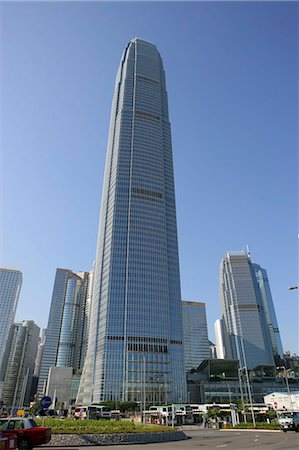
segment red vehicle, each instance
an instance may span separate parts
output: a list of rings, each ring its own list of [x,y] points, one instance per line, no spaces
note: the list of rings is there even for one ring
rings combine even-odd
[[[6,431],[6,432],[2,434],[1,430],[0,432],[0,450],[16,450],[17,448],[17,437],[15,433],[13,431],[11,432]]]
[[[32,447],[44,444],[46,444],[50,441],[52,432],[51,428],[45,427],[40,427],[36,424],[34,420],[30,418],[2,418],[0,421],[0,432],[3,438],[4,437],[12,433],[17,436],[17,446],[19,450],[32,449]]]

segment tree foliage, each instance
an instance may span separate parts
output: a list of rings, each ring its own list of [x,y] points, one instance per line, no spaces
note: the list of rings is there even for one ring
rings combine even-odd
[[[221,416],[221,412],[220,408],[214,407],[216,408],[209,408],[207,412],[207,417],[211,418],[215,418]]]

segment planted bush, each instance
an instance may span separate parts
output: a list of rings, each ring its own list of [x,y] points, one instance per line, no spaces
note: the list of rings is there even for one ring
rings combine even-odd
[[[249,422],[247,423],[241,423],[233,427],[229,427],[236,429],[236,428],[241,429],[262,429],[279,430],[280,428],[279,424],[276,422],[269,423],[265,422],[256,422],[256,427],[253,426],[253,423]]]
[[[69,418],[68,419],[50,418],[45,418],[44,422],[44,426],[51,427],[53,434],[110,434],[129,433],[152,432],[161,432],[170,431],[171,427],[138,424],[135,424],[128,420],[77,420]],[[42,419],[36,419],[36,421],[40,426],[42,423]]]

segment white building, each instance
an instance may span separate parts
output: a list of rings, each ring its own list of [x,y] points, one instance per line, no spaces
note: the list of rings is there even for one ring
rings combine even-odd
[[[278,411],[284,410],[293,411],[299,411],[299,391],[291,391],[290,393],[282,392],[275,392],[268,394],[264,396],[264,403],[269,406],[272,406],[272,408]]]
[[[222,319],[217,319],[214,324],[215,337],[216,343],[216,350],[217,358],[220,359],[225,359],[226,355],[226,349],[224,339],[223,327],[223,323]]]

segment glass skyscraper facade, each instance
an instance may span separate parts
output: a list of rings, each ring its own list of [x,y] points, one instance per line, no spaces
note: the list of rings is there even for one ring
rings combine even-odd
[[[257,264],[252,264],[256,279],[258,284],[263,306],[270,335],[272,347],[273,354],[275,358],[277,357],[283,358],[283,349],[277,320],[274,306],[272,298],[270,286],[267,271]]]
[[[220,295],[222,314],[222,323],[224,336],[223,342],[226,347],[225,352],[226,358],[230,359],[238,359],[242,367],[247,366],[248,370],[260,365],[274,365],[274,360],[269,329],[266,318],[266,313],[258,283],[250,256],[246,251],[240,251],[238,252],[227,252],[221,262],[220,275]]]
[[[117,75],[113,100],[108,143],[94,279],[93,298],[88,351],[82,376],[77,400],[79,404],[113,400],[143,401],[147,403],[155,403],[159,401],[182,401],[186,399],[186,386],[183,349],[183,335],[174,184],[171,138],[165,77],[162,60],[156,46],[135,37],[128,45],[123,54]]]
[[[32,380],[38,346],[40,328],[32,321],[21,321],[23,322],[15,323],[12,327],[9,348],[7,348],[8,360],[5,375],[2,396],[2,400],[7,407],[23,407],[23,405],[29,406]]]
[[[0,399],[3,383],[3,375],[5,372],[5,367],[2,365],[7,342],[15,316],[17,304],[22,283],[22,273],[18,269],[2,266],[0,266],[0,303],[1,307],[0,322]]]
[[[203,360],[211,358],[210,344],[209,343],[207,325],[205,303],[201,302],[182,301],[183,313],[184,346],[185,354],[185,367],[187,371],[193,368],[197,368],[202,362]]]
[[[90,294],[90,280],[92,276],[89,272],[82,272],[74,273],[68,269],[62,269],[58,268],[56,273],[48,323],[46,331],[38,384],[38,394],[45,392],[45,383],[47,380],[50,368],[54,366],[71,367],[75,370],[83,367],[87,346],[88,331],[89,324]]]

